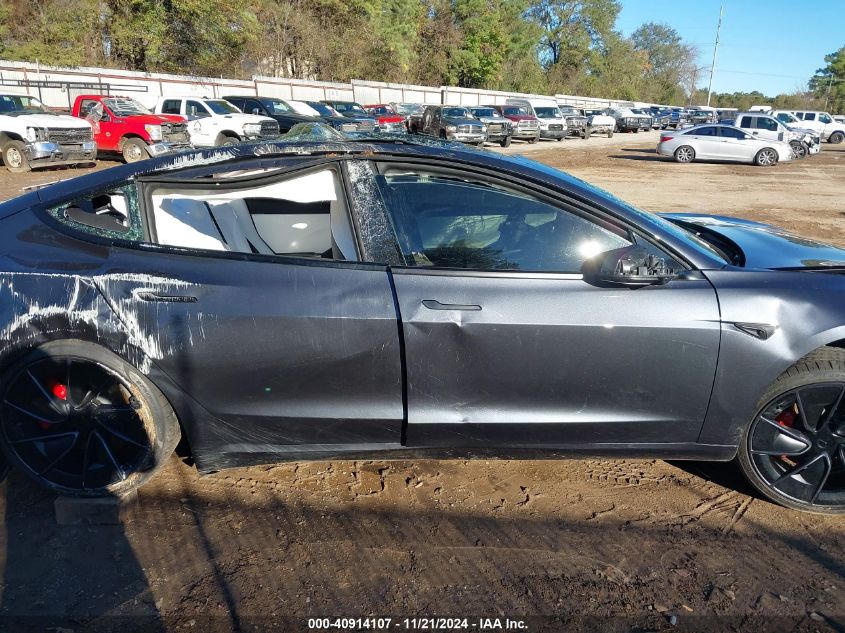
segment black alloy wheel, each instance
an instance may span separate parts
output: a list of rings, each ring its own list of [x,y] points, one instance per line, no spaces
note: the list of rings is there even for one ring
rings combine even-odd
[[[0,439],[9,460],[44,486],[65,494],[95,496],[123,494],[138,486],[149,478],[173,451],[180,436],[178,423],[172,410],[162,395],[145,377],[116,357],[89,344],[78,342],[62,342],[59,353],[41,353],[38,349],[8,373],[0,402]],[[74,354],[75,349],[87,350],[93,348],[90,353]]]
[[[845,385],[844,381],[806,384],[778,395],[767,403],[755,418],[746,436],[746,446],[740,452],[740,464],[753,484],[766,496],[784,505],[798,509],[829,513],[845,512]]]

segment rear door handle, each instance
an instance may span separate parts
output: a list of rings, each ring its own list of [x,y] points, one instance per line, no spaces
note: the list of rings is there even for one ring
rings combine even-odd
[[[479,305],[471,304],[445,304],[435,300],[422,300],[422,304],[427,308],[433,310],[452,310],[475,311],[479,311],[483,308]]]
[[[136,296],[143,301],[152,302],[188,303],[194,303],[198,302],[198,298],[194,296],[184,295],[165,295],[156,293],[149,291],[136,292]]]

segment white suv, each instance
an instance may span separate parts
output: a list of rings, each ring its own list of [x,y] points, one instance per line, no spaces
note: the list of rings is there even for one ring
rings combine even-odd
[[[280,130],[278,122],[269,117],[244,113],[232,104],[222,99],[209,99],[193,97],[160,97],[154,111],[159,114],[178,114],[187,117],[191,143],[196,147],[216,147],[233,144],[248,140],[270,140],[279,136]]]
[[[829,113],[820,111],[791,111],[796,118],[800,120],[802,127],[815,130],[821,135],[822,139],[834,144],[842,143],[845,138],[845,124],[836,121]],[[780,110],[774,114],[779,118]]]

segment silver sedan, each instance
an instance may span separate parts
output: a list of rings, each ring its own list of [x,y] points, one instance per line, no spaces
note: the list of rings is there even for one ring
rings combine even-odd
[[[678,162],[687,163],[697,160],[710,160],[752,163],[761,166],[771,166],[779,162],[785,162],[793,159],[793,150],[788,143],[775,140],[760,139],[747,133],[741,129],[729,125],[707,124],[679,131],[663,132],[657,147],[657,153],[663,156],[672,157]]]

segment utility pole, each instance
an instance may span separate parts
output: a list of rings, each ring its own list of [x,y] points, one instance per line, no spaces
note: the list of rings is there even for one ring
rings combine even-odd
[[[720,35],[720,31],[723,15],[723,6],[720,6],[720,11],[715,40],[713,58],[710,71],[709,83],[708,90],[707,105],[709,108],[711,102],[713,78],[714,74]]]

